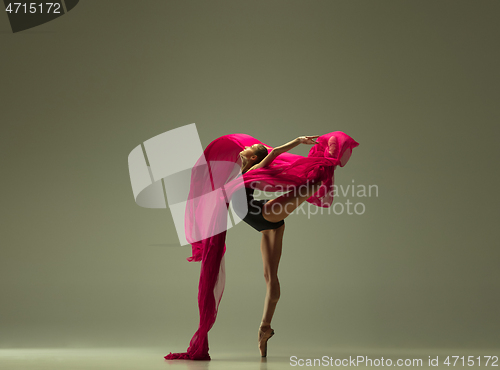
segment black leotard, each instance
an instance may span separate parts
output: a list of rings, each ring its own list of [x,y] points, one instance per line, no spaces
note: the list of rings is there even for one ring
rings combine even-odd
[[[258,231],[260,231],[272,229],[276,229],[284,225],[284,220],[277,222],[271,222],[265,219],[262,214],[262,206],[270,200],[258,200],[253,198],[254,189],[250,188],[245,188],[247,201],[248,213],[245,215],[244,209],[236,202],[233,201],[233,208],[237,215],[246,223]]]

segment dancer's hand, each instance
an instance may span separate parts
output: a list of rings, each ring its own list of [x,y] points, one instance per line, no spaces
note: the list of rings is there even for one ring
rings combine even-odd
[[[315,135],[317,136],[302,136],[298,138],[301,144],[318,144],[318,142],[313,139],[315,139],[319,137],[319,135]]]

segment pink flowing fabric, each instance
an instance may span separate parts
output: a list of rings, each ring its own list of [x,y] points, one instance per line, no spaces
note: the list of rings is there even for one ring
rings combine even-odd
[[[251,187],[272,192],[295,189],[309,182],[323,182],[323,186],[312,196],[307,201],[312,204],[322,207],[330,207],[333,202],[334,171],[338,166],[343,167],[348,161],[352,153],[352,149],[360,144],[343,132],[337,131],[320,136],[317,140],[318,144],[313,145],[306,157],[286,152],[281,154],[267,167],[253,170],[241,176],[241,161],[239,154],[247,145],[264,144],[270,152],[271,147],[246,134],[233,134],[222,136],[209,144],[191,172],[190,190],[186,206],[185,226],[186,238],[192,247],[192,255],[187,261],[201,261],[201,266],[198,293],[198,302],[200,318],[198,329],[191,340],[186,353],[169,353],[164,359],[210,360],[208,341],[208,333],[215,321],[225,282],[224,261],[223,257],[226,249],[225,241],[228,219],[228,208],[232,196],[244,191],[243,187]]]

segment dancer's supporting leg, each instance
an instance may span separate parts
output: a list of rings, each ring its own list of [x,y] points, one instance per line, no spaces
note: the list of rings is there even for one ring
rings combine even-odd
[[[267,356],[267,341],[274,333],[270,326],[275,309],[280,296],[280,287],[277,272],[282,250],[282,243],[285,225],[281,225],[278,229],[264,230],[262,232],[261,250],[263,262],[264,273],[267,289],[262,320],[259,330],[259,348],[263,357]]]
[[[262,321],[259,330],[259,349],[263,357],[267,357],[267,341],[274,333],[270,326],[275,309],[280,296],[280,287],[277,272],[282,249],[282,242],[284,230],[284,224],[280,228],[262,231],[262,236],[261,249],[264,268],[264,272],[267,288]],[[263,211],[264,218],[271,222],[278,222],[284,219],[300,205],[316,192],[322,184],[308,184],[300,188],[285,194],[264,204]]]
[[[271,222],[278,222],[284,219],[296,209],[301,204],[317,192],[322,183],[317,184],[311,183],[301,186],[296,189],[289,192],[264,204],[262,214],[265,219]]]
[[[285,225],[283,225],[277,229],[266,230],[262,231],[261,249],[264,271],[264,276],[267,288],[267,289],[261,326],[269,327],[275,310],[275,308],[280,296],[280,287],[278,277],[278,267],[282,251],[282,243]]]

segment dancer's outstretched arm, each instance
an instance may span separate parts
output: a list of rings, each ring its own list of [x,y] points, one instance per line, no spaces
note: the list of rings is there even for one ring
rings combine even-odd
[[[275,148],[272,151],[278,154],[278,155],[284,152],[286,152],[300,144],[317,144],[317,143],[314,139],[318,138],[319,136],[317,135],[315,136],[302,136],[295,139],[285,144]]]
[[[318,143],[314,140],[320,136],[318,135],[314,136],[302,136],[295,139],[287,143],[273,149],[271,151],[262,161],[249,169],[250,170],[261,168],[265,167],[272,163],[276,157],[280,154],[288,151],[300,144],[316,144]]]

